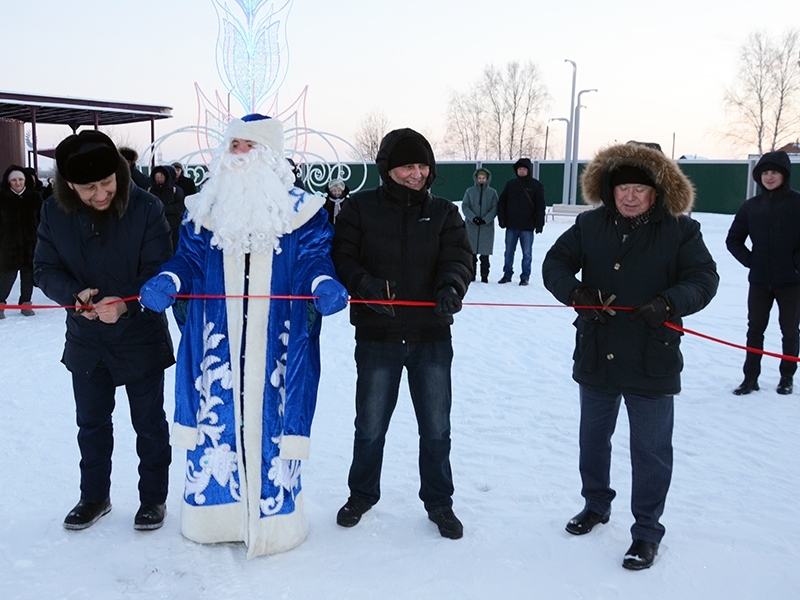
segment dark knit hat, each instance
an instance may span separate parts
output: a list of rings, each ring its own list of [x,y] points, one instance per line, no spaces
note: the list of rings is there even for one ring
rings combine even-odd
[[[116,172],[120,162],[120,155],[112,140],[102,132],[94,130],[85,130],[76,135],[72,135],[63,140],[56,148],[55,154],[58,171],[63,178],[70,183],[85,184],[102,180]]]
[[[387,171],[396,167],[414,164],[423,164],[431,166],[432,159],[423,138],[415,136],[407,136],[399,139],[387,161]]]
[[[647,172],[637,167],[629,165],[621,165],[611,172],[610,179],[610,184],[612,189],[618,185],[627,184],[643,184],[655,188],[655,183]]]

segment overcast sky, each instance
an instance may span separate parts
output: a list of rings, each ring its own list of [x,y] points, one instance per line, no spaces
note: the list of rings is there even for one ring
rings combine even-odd
[[[798,23],[787,18],[799,14],[796,0],[773,0],[766,11],[751,0],[674,0],[668,4],[633,0],[555,2],[407,0],[403,2],[365,1],[294,0],[287,23],[289,69],[279,97],[284,107],[308,85],[306,126],[350,139],[364,115],[377,109],[386,114],[392,127],[412,127],[435,139],[442,138],[449,91],[466,90],[486,64],[533,60],[539,66],[553,102],[547,117],[567,117],[573,72],[565,58],[577,62],[577,89],[597,88],[599,92],[583,95],[580,158],[589,158],[602,145],[634,139],[657,142],[671,155],[675,135],[674,155],[696,154],[710,158],[744,158],[748,150],[729,147],[718,134],[726,125],[722,101],[725,86],[733,82],[740,45],[756,28],[776,36]],[[159,104],[173,107],[174,119],[157,122],[157,136],[197,122],[196,82],[208,95],[227,93],[216,69],[217,16],[211,0],[135,0],[126,4],[99,0],[28,0],[25,6],[26,21],[4,27],[0,49],[6,66],[0,80],[2,90]],[[142,149],[149,140],[149,125],[136,125],[114,133]],[[563,156],[565,123],[553,122],[549,158]],[[70,131],[65,127],[41,129],[42,145],[54,145]],[[187,135],[180,146],[167,146],[166,152],[181,153],[193,143]],[[238,4],[229,0],[230,9],[241,15]]]

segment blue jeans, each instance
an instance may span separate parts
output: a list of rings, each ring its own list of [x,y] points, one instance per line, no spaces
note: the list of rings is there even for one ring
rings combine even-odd
[[[385,438],[393,411],[396,406],[403,367],[407,370],[409,387],[418,425],[419,443],[420,498],[428,511],[452,506],[453,483],[449,456],[451,444],[450,435],[451,381],[450,373],[453,354],[451,340],[413,343],[357,341],[355,353],[357,372],[355,433],[353,457],[348,482],[352,497],[372,505],[378,502],[380,495],[380,479]]]
[[[630,426],[630,449],[632,469],[632,484],[631,507],[635,522],[631,529],[632,539],[660,543],[665,531],[659,520],[664,510],[665,502],[671,479],[673,460],[672,437],[674,416],[672,396],[658,396],[648,397],[624,393]],[[582,482],[582,495],[586,501],[586,508],[603,515],[609,514],[612,501],[616,494],[610,485],[611,439],[614,432],[621,399],[621,394],[597,392],[580,385],[581,418],[580,423],[580,471]]]
[[[506,228],[505,238],[504,276],[510,279],[513,274],[513,267],[516,248],[518,241],[522,251],[522,268],[520,280],[529,280],[531,275],[532,255],[532,248],[534,237],[534,231],[520,230]]]

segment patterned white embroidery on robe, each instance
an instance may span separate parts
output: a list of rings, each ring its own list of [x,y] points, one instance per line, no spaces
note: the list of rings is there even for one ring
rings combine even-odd
[[[197,447],[203,446],[209,441],[213,446],[206,449],[197,466],[191,460],[187,460],[186,483],[184,495],[187,500],[194,493],[196,504],[204,504],[206,499],[204,493],[213,478],[222,487],[228,486],[231,495],[236,501],[240,500],[239,485],[232,474],[238,469],[237,453],[232,451],[229,444],[218,444],[226,425],[218,425],[219,417],[212,409],[224,403],[222,399],[212,393],[212,385],[218,381],[223,389],[228,390],[232,389],[232,374],[229,362],[222,363],[222,359],[210,352],[216,349],[225,337],[223,334],[213,334],[214,322],[205,322],[203,333],[204,357],[200,366],[200,374],[195,381],[195,388],[201,397],[197,414]]]

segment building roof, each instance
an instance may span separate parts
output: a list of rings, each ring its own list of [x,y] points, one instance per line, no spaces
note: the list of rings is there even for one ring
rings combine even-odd
[[[33,122],[35,108],[35,122],[41,124],[59,124],[68,125],[74,130],[81,126],[98,126],[128,124],[159,119],[171,118],[171,107],[66,97],[60,97],[37,95],[0,91],[0,118],[14,119],[24,122]]]

